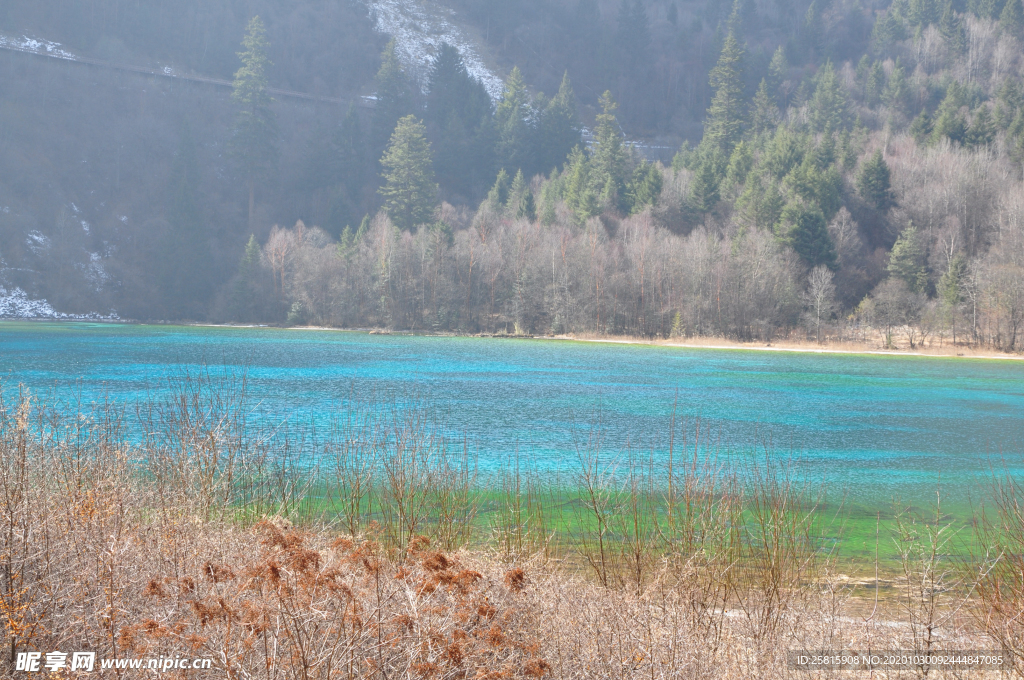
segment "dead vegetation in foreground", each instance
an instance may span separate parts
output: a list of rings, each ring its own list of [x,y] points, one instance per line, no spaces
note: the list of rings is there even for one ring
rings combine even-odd
[[[26,398],[0,409],[0,611],[8,643],[0,661],[6,677],[33,677],[12,671],[16,651],[96,651],[99,657],[212,657],[212,670],[164,672],[161,677],[218,678],[768,678],[851,677],[846,671],[813,675],[787,666],[790,650],[884,650],[993,649],[1021,659],[1024,641],[1020,497],[1012,486],[1003,487],[1001,531],[987,536],[987,553],[955,562],[945,558],[949,543],[940,526],[905,521],[898,525],[905,573],[895,596],[874,604],[870,612],[852,614],[852,588],[804,538],[801,513],[786,507],[769,475],[744,503],[754,528],[737,550],[712,550],[712,526],[736,533],[735,519],[698,509],[699,490],[680,490],[693,522],[680,515],[674,550],[655,547],[656,526],[643,523],[642,493],[631,493],[633,514],[595,483],[587,492],[594,520],[581,524],[578,559],[567,560],[530,544],[496,541],[472,550],[437,518],[458,516],[457,493],[411,500],[420,482],[423,447],[399,470],[397,449],[378,491],[382,510],[361,526],[322,519],[295,526],[281,515],[244,510],[287,506],[284,481],[258,488],[237,480],[274,479],[275,469],[245,458],[259,443],[245,440],[243,420],[223,416],[232,399],[204,399],[199,388],[187,388],[150,416],[173,433],[132,444],[117,419],[64,418]],[[887,677],[964,677],[923,666]],[[80,677],[148,677],[145,672],[100,671]],[[624,517],[635,525],[634,533],[612,530]]]

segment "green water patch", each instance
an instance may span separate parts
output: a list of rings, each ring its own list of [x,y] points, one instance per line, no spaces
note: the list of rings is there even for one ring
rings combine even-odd
[[[822,495],[768,496],[751,487],[733,498],[690,489],[688,499],[679,495],[671,505],[665,488],[638,494],[619,489],[594,489],[569,485],[538,485],[531,480],[506,480],[504,484],[457,489],[408,488],[419,498],[401,498],[378,480],[358,494],[330,483],[309,481],[291,486],[297,493],[235,503],[231,513],[236,520],[251,524],[267,517],[282,516],[298,525],[326,525],[339,532],[371,536],[399,550],[415,535],[430,536],[436,547],[447,549],[469,547],[511,555],[543,552],[555,557],[582,559],[600,547],[612,562],[642,548],[652,560],[695,553],[729,556],[733,559],[752,559],[772,543],[800,556],[814,553],[817,563],[830,562],[838,572],[857,577],[890,579],[902,576],[906,559],[913,563],[932,549],[930,541],[938,540],[939,560],[949,568],[980,553],[976,525],[980,521],[979,510],[972,505],[917,505],[895,502],[883,509],[856,506]]]

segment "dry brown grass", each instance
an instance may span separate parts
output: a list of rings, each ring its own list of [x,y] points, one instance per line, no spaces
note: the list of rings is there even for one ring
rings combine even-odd
[[[774,471],[758,476],[742,502],[755,539],[736,540],[738,490],[710,491],[696,470],[666,491],[675,514],[665,522],[651,522],[644,505],[655,491],[639,471],[632,477],[631,502],[614,504],[595,479],[588,510],[604,518],[578,530],[588,535],[575,558],[508,541],[468,549],[461,523],[421,519],[459,513],[450,494],[433,495],[421,487],[442,469],[427,464],[418,425],[408,423],[402,440],[418,465],[393,457],[379,484],[394,476],[392,511],[369,521],[355,514],[293,526],[289,518],[269,513],[257,522],[239,511],[239,500],[266,509],[294,507],[295,492],[237,483],[255,473],[273,477],[233,422],[234,399],[204,401],[194,389],[158,410],[165,423],[175,423],[176,436],[130,444],[116,410],[70,418],[42,408],[27,397],[0,408],[0,610],[8,645],[0,663],[9,677],[16,651],[93,650],[101,656],[212,657],[214,669],[187,673],[192,678],[803,678],[809,675],[786,666],[789,649],[1020,648],[1021,591],[1010,546],[970,563],[984,570],[976,598],[954,585],[938,560],[942,536],[919,536],[908,525],[904,591],[863,615],[852,615],[851,590],[813,546],[808,500]],[[921,669],[905,677],[943,677],[933,670]],[[420,534],[421,527],[432,529],[434,542]],[[998,626],[986,625],[995,606]],[[1001,583],[997,564],[1010,571]],[[356,478],[371,483],[357,464]]]

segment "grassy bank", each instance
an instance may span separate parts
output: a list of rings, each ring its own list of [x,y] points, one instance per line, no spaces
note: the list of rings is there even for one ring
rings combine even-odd
[[[2,663],[13,663],[17,651],[94,650],[101,656],[210,657],[215,668],[188,677],[346,678],[351,677],[657,677],[808,677],[786,663],[794,649],[1000,649],[1013,656],[1024,652],[1021,494],[1012,481],[997,486],[993,515],[978,518],[968,541],[942,514],[898,512],[877,526],[879,551],[891,545],[889,560],[860,560],[865,568],[853,578],[843,564],[843,544],[855,525],[857,535],[869,531],[866,519],[849,520],[840,503],[794,478],[788,466],[754,454],[746,468],[723,470],[714,444],[692,432],[673,441],[666,466],[636,452],[605,458],[595,437],[578,441],[576,475],[555,480],[512,461],[503,472],[483,477],[466,445],[448,441],[430,411],[373,406],[341,414],[328,431],[282,433],[251,422],[244,384],[182,379],[164,400],[127,409],[109,406],[87,411],[17,395],[0,407],[0,600],[8,645]],[[905,676],[942,676],[933,668],[905,670]]]

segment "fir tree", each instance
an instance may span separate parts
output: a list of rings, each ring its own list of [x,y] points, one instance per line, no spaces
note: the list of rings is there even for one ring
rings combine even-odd
[[[530,149],[530,136],[529,122],[532,117],[530,98],[519,68],[514,66],[506,82],[504,90],[495,115],[495,123],[497,136],[496,151],[498,167],[510,172],[523,167],[529,167]]]
[[[926,144],[931,134],[931,122],[926,110],[922,109],[919,115],[914,118],[909,128],[909,132],[919,146]]]
[[[966,32],[961,18],[954,10],[953,5],[951,0],[947,0],[944,7],[939,23],[939,30],[948,49],[954,58],[964,53],[966,49]]]
[[[1016,114],[1024,105],[1024,94],[1019,83],[1013,79],[1008,78],[998,91],[995,112],[995,120],[997,127],[1001,130],[1008,129]]]
[[[656,165],[644,162],[636,167],[627,188],[627,202],[630,213],[641,213],[645,208],[655,205],[661,193],[663,186],[662,174]]]
[[[928,282],[928,272],[925,267],[925,248],[917,228],[911,224],[901,232],[889,255],[888,272],[898,279],[902,279],[910,290],[916,293],[923,293]]]
[[[909,0],[907,18],[912,26],[923,28],[935,23],[939,18],[938,14],[938,9],[934,0]]]
[[[433,178],[430,144],[425,137],[425,127],[414,116],[409,115],[400,119],[391,138],[389,146],[381,160],[384,171],[382,176],[386,183],[378,190],[384,201],[384,208],[394,225],[400,230],[411,229],[430,220],[436,203],[437,186]]]
[[[744,141],[740,141],[735,147],[731,156],[726,170],[724,182],[730,191],[742,187],[745,182],[747,177],[753,166],[754,160],[751,145]]]
[[[836,262],[836,255],[833,244],[828,232],[826,218],[816,206],[805,206],[797,204],[789,204],[783,211],[782,219],[790,225],[783,239],[810,267],[824,265],[834,269]]]
[[[856,181],[858,191],[863,199],[876,209],[885,212],[896,203],[890,184],[890,171],[883,157],[881,150],[878,150],[863,164]]]
[[[972,113],[972,120],[965,136],[965,143],[969,146],[973,147],[986,146],[990,144],[994,141],[996,133],[996,127],[989,108],[986,104],[982,104]]]
[[[734,144],[739,138],[743,122],[742,114],[743,110],[741,63],[743,58],[743,49],[731,30],[724,40],[721,54],[717,63],[710,73],[710,85],[715,91],[707,114],[702,145],[713,147],[726,154],[730,153]]]
[[[248,212],[248,224],[252,230],[255,204],[255,183],[269,172],[277,158],[276,140],[277,136],[276,119],[271,107],[273,101],[268,92],[267,69],[272,65],[267,55],[269,45],[264,25],[259,16],[254,16],[248,25],[242,43],[244,50],[238,53],[243,65],[235,74],[232,98],[239,108],[229,149],[241,167],[247,182],[249,195]]]
[[[562,180],[563,197],[567,208],[572,211],[578,222],[582,223],[600,213],[597,196],[591,186],[590,169],[590,162],[580,147],[576,147],[570,154]]]
[[[904,20],[894,3],[875,23],[871,39],[875,53],[882,53],[887,52],[895,42],[905,39],[906,35],[906,28]]]
[[[1024,39],[1024,9],[1022,9],[1022,0],[1006,0],[1006,3],[1000,15],[999,23],[1003,31],[1019,40]]]
[[[791,169],[802,162],[803,153],[797,138],[788,127],[781,125],[776,129],[775,133],[765,146],[760,163],[774,178],[781,179],[790,173]]]
[[[605,206],[617,207],[624,188],[626,165],[626,153],[622,143],[622,135],[615,116],[617,105],[610,92],[606,91],[598,100],[603,112],[596,117],[594,135],[595,141],[591,161],[592,174],[591,178],[595,191]]]
[[[540,144],[537,149],[538,161],[537,169],[543,170],[564,163],[571,150],[582,143],[581,136],[581,126],[577,112],[574,94],[568,73],[565,72],[557,94],[548,102],[541,113],[539,129]]]
[[[776,99],[780,106],[784,107],[787,103],[782,92],[782,85],[787,79],[789,66],[786,59],[784,47],[781,44],[775,51],[769,64],[767,82],[768,90]]]
[[[378,153],[385,147],[399,119],[411,113],[413,109],[413,94],[412,83],[401,66],[396,51],[396,43],[393,38],[387,44],[381,56],[381,65],[375,77],[376,99],[373,118],[374,152]]]
[[[846,100],[840,83],[830,60],[828,60],[816,76],[816,85],[814,94],[809,104],[809,116],[812,128],[815,132],[833,131],[838,130],[842,125],[846,112]]]
[[[964,96],[961,86],[954,81],[949,87],[946,96],[941,103],[936,113],[932,128],[931,139],[933,143],[940,141],[944,136],[957,143],[964,143],[967,129],[967,121],[960,109],[963,104]]]
[[[947,269],[941,277],[937,287],[937,291],[944,315],[952,331],[954,346],[956,343],[956,319],[957,313],[965,298],[964,291],[964,283],[967,277],[967,262],[962,254],[958,254],[950,259]]]
[[[927,272],[925,266],[926,254],[919,234],[914,226],[910,225],[902,231],[891,251],[887,270],[891,275],[903,280],[913,292],[923,292],[927,282]]]
[[[865,103],[870,107],[876,106],[881,101],[883,92],[885,85],[885,74],[881,62],[876,60],[871,67],[867,75],[864,90]]]
[[[491,99],[480,81],[469,74],[457,49],[449,44],[442,42],[429,74],[427,104],[425,120],[435,153],[436,167],[441,186],[461,196],[477,197],[485,187],[481,180],[489,175],[493,167],[493,134]]]
[[[785,202],[777,184],[772,180],[764,175],[755,171],[749,175],[743,192],[737,200],[736,207],[744,223],[762,229],[772,229],[780,219]]]
[[[751,130],[757,135],[773,130],[779,121],[780,115],[777,104],[768,91],[766,80],[762,79],[752,101],[750,117],[751,123]]]
[[[256,320],[256,316],[258,304],[261,250],[255,236],[251,235],[243,253],[231,292],[231,312],[234,319],[238,321],[249,321]]]
[[[720,186],[724,173],[725,159],[723,153],[717,149],[710,149],[701,154],[701,159],[696,168],[690,187],[690,204],[692,208],[703,216],[713,210],[720,198]]]
[[[909,96],[909,88],[906,82],[904,71],[899,59],[897,58],[884,92],[882,98],[884,102],[889,108],[892,113],[900,116],[905,115]]]
[[[498,213],[502,212],[509,200],[509,182],[507,172],[502,168],[498,173],[494,184],[488,193],[487,201],[491,209]],[[517,173],[517,177],[522,177],[521,171]]]
[[[518,219],[525,219],[531,222],[536,221],[536,209],[532,191],[520,169],[513,179],[507,204],[507,211],[510,217]]]

